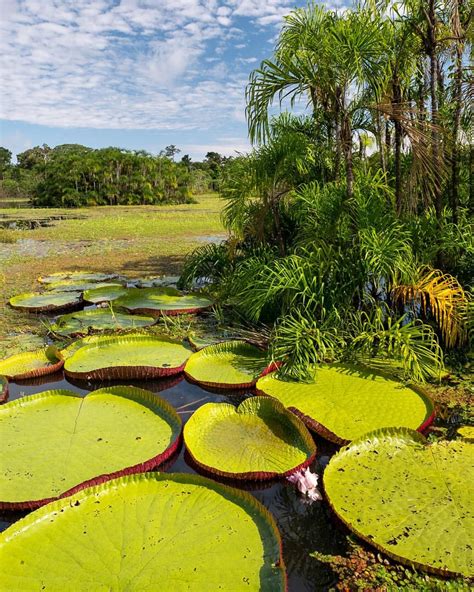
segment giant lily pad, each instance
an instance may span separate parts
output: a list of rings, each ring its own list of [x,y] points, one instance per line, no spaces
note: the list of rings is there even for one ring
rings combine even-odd
[[[46,286],[50,290],[65,292],[71,291],[76,292],[82,292],[99,288],[107,288],[112,289],[123,288],[122,284],[109,282],[92,282],[76,280],[64,280],[56,282],[50,283]]]
[[[241,403],[237,408],[228,403],[209,403],[202,406],[191,416],[184,429],[184,438],[187,449],[195,463],[205,470],[229,478],[263,480],[290,474],[310,464],[314,458],[316,451],[314,441],[302,421],[285,409],[283,405],[274,399],[267,397],[252,397]]]
[[[152,317],[125,314],[112,311],[108,309],[92,309],[61,316],[49,329],[53,332],[62,335],[85,335],[91,331],[114,330],[128,329],[148,326],[155,323],[155,319]]]
[[[16,590],[20,581],[23,590],[133,590],[144,592],[198,590],[281,592],[286,589],[285,571],[281,555],[280,538],[274,520],[267,510],[252,495],[195,475],[149,473],[124,477],[77,493],[73,496],[47,505],[23,518],[0,535],[0,547],[2,555],[2,583],[5,590]]]
[[[43,293],[36,292],[32,293],[25,293],[12,297],[9,302],[12,307],[19,310],[23,310],[29,312],[45,312],[62,311],[80,308],[82,305],[82,296],[81,292],[60,292],[52,291]]]
[[[103,282],[109,281],[118,278],[118,274],[110,273],[109,274],[90,271],[67,271],[63,272],[59,272],[39,277],[38,281],[42,283],[49,284],[56,282],[70,280],[74,281]]]
[[[471,547],[474,537],[474,445],[464,441],[439,441],[429,445],[423,436],[413,430],[392,428],[375,431],[355,441],[332,458],[324,474],[324,487],[330,503],[337,514],[357,535],[395,559],[436,573],[474,575],[474,555]]]
[[[319,365],[315,372],[315,381],[311,384],[281,381],[271,373],[257,381],[257,391],[273,396],[302,418],[309,428],[337,444],[345,444],[367,432],[383,427],[406,427],[423,430],[433,419],[433,404],[423,393],[376,372],[354,366],[338,364]]]
[[[5,404],[0,410],[0,434],[4,453],[1,467],[2,481],[0,508],[28,508],[40,505],[78,489],[119,475],[149,470],[166,460],[177,448],[181,431],[181,421],[177,413],[167,402],[151,392],[132,387],[119,386],[96,390],[83,397],[70,391],[60,390],[48,391]]]
[[[84,291],[83,296],[84,300],[88,302],[96,304],[97,303],[108,302],[114,300],[123,295],[127,293],[127,288],[126,288],[120,284],[109,284],[102,287],[95,287]]]
[[[51,374],[61,369],[64,363],[61,354],[53,347],[30,352],[26,352],[14,355],[0,361],[0,374],[12,380],[17,380],[33,378]]]
[[[117,307],[122,307],[133,313],[149,314],[155,316],[159,316],[163,314],[170,315],[174,315],[188,313],[195,313],[212,306],[212,301],[205,297],[199,294],[191,294],[183,295],[176,289],[169,287],[162,287],[158,288],[130,288],[126,294],[116,299],[113,304]]]
[[[177,341],[168,338],[143,335],[127,335],[119,337],[103,337],[79,349],[66,360],[64,368],[66,375],[76,378],[105,380],[110,379],[146,379],[177,374],[183,370],[185,363],[191,352],[190,348]]]
[[[205,347],[191,356],[185,366],[185,374],[191,380],[210,387],[225,388],[250,388],[255,385],[257,379],[267,367],[266,353],[253,345],[240,340],[236,340],[216,344]]]

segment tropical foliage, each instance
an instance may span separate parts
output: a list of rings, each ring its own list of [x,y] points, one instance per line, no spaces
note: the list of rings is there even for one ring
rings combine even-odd
[[[351,10],[338,12],[311,3],[287,15],[272,56],[251,74],[247,90],[247,113],[250,136],[256,145],[251,154],[234,159],[224,167],[220,189],[225,205],[222,218],[231,236],[225,244],[200,247],[188,257],[180,283],[187,286],[200,277],[208,279],[220,300],[233,305],[241,321],[269,334],[274,359],[283,363],[280,376],[312,380],[311,365],[317,362],[351,360],[387,366],[420,381],[440,374],[446,349],[465,346],[469,332],[474,253],[472,213],[473,208],[472,129],[467,97],[470,82],[464,60],[471,46],[470,12],[465,2],[406,1],[361,3]],[[306,108],[304,115],[294,115],[291,108]],[[282,112],[274,117],[275,103]]]

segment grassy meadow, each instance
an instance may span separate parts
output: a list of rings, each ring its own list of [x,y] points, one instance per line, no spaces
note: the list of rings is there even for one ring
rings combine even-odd
[[[65,270],[89,270],[105,272],[119,272],[131,277],[165,274],[176,274],[180,269],[184,255],[198,245],[226,236],[220,218],[221,202],[215,193],[197,196],[195,204],[152,206],[119,206],[76,209],[2,208],[0,202],[0,223],[16,220],[20,229],[0,228],[0,298],[2,303],[0,315],[0,357],[42,345],[42,339],[35,336],[43,333],[39,317],[18,313],[7,306],[8,299],[15,294],[35,290],[38,286],[36,280],[39,275]],[[49,219],[47,226],[25,227]]]

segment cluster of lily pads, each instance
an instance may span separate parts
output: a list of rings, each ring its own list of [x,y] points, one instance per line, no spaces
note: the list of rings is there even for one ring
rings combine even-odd
[[[342,364],[318,365],[313,384],[291,383],[281,380],[266,351],[241,339],[202,347],[161,336],[135,333],[126,335],[87,336],[60,350],[51,347],[34,354],[20,354],[0,361],[0,373],[14,381],[64,368],[65,376],[75,380],[143,380],[182,375],[206,389],[237,389],[242,395],[241,404],[207,403],[194,412],[184,427],[176,410],[157,394],[130,386],[105,387],[82,396],[67,390],[48,391],[7,403],[0,408],[0,440],[4,443],[3,480],[0,505],[3,510],[36,509],[0,535],[0,548],[5,555],[3,581],[4,589],[13,589],[20,580],[24,590],[36,589],[40,581],[46,588],[67,589],[73,581],[75,589],[156,589],[157,582],[167,581],[168,588],[285,590],[286,578],[279,535],[273,516],[252,496],[235,486],[243,481],[268,480],[293,476],[313,462],[317,449],[311,431],[343,447],[330,461],[323,475],[324,497],[341,520],[360,537],[396,560],[437,573],[473,576],[474,473],[472,432],[455,441],[429,444],[421,433],[434,418],[433,404],[423,392],[370,369]],[[206,476],[144,471],[162,468],[183,444],[196,470]],[[5,380],[0,381],[0,395],[9,387]]]

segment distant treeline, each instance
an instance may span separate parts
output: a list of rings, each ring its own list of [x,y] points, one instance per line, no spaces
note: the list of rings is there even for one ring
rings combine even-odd
[[[44,144],[30,149],[17,155],[17,165],[11,163],[12,153],[5,148],[0,148],[0,198],[29,197],[34,205],[45,207],[75,207],[101,205],[140,205],[166,203],[180,203],[192,201],[193,195],[218,189],[222,167],[227,158],[210,151],[202,162],[193,162],[188,155],[184,155],[179,162],[174,159],[180,151],[173,145],[168,146],[156,156],[142,150],[132,151],[113,147],[101,149],[94,149],[76,144],[66,144],[51,148]]]

